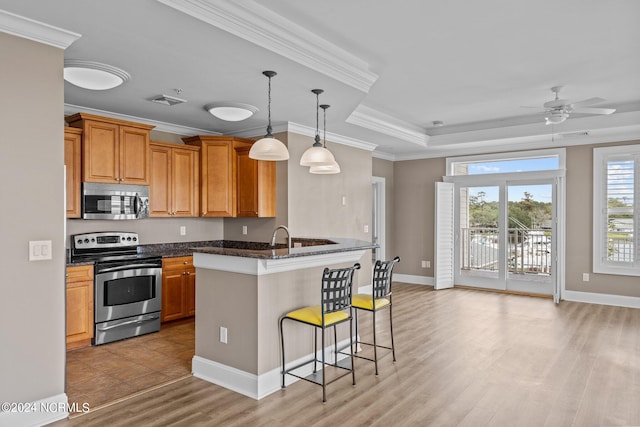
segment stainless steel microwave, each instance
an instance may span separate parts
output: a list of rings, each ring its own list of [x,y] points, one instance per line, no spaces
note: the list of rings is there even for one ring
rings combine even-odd
[[[114,184],[83,183],[82,200],[82,219],[89,219],[116,220],[136,219],[147,218],[149,214],[149,186]]]

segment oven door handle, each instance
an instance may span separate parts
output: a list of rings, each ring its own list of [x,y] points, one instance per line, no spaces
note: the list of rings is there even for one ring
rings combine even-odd
[[[160,266],[156,264],[142,263],[140,264],[128,264],[128,265],[109,268],[103,269],[98,270],[97,274],[118,271],[135,269],[144,268],[161,268]]]
[[[107,331],[116,328],[129,325],[136,324],[141,324],[147,322],[153,321],[159,319],[159,316],[155,316],[145,319],[137,320],[133,320],[114,325],[98,328],[99,331]]]

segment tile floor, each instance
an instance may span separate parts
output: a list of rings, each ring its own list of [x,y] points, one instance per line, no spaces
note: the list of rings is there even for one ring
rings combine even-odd
[[[92,410],[137,393],[191,375],[191,359],[195,353],[195,322],[193,317],[185,320],[163,324],[159,332],[99,346],[87,347],[67,352],[66,387],[69,403],[78,402],[79,407],[88,402]]]

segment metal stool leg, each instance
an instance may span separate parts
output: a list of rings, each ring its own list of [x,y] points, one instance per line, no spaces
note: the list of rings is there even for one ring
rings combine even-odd
[[[389,309],[389,316],[390,326],[391,344],[393,360],[394,362],[396,361],[395,350],[393,334],[393,330],[392,313],[392,305],[390,302]]]
[[[350,358],[351,362],[352,378],[352,385],[354,386],[356,385],[355,372],[354,356],[353,341],[353,336],[350,332]],[[353,325],[353,318],[350,319],[349,331],[351,332]]]
[[[314,366],[313,371],[314,375],[317,371],[317,367],[316,365],[317,359],[317,328],[314,328],[314,355],[313,353],[314,361]]]
[[[326,384],[325,373],[326,369],[325,362],[325,332],[323,328],[322,333],[322,346],[321,350],[322,354],[322,377],[323,399],[323,403],[327,402],[326,401]],[[317,327],[316,330],[317,332]]]
[[[282,361],[282,377],[281,388],[284,389],[285,387],[285,353],[284,340],[283,327],[283,323],[285,319],[285,317],[283,317],[280,321],[280,331],[281,339]]]
[[[376,377],[378,374],[378,365],[377,350],[376,329],[376,310],[374,309],[372,313],[373,313],[373,344],[374,354],[375,372]]]

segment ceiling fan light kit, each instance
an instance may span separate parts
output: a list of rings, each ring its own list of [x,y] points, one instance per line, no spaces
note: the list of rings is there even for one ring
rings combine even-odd
[[[110,65],[92,61],[86,61],[80,60],[68,59],[64,61],[64,80],[74,85],[85,89],[94,90],[108,90],[116,87],[131,79],[130,74],[123,70]]]
[[[314,89],[310,92],[315,93],[317,102],[316,109],[316,130],[315,141],[313,145],[303,153],[300,162],[300,166],[329,166],[336,162],[332,153],[324,147],[320,141],[319,130],[319,94],[323,93],[323,89]]]
[[[287,160],[289,159],[289,153],[286,146],[280,141],[273,137],[272,133],[271,118],[271,112],[270,108],[271,102],[271,78],[278,74],[274,71],[263,71],[263,75],[267,77],[269,82],[268,87],[268,120],[267,133],[265,137],[255,142],[252,146],[249,153],[249,157],[256,160],[278,161]]]
[[[606,101],[602,98],[595,97],[576,102],[572,102],[566,99],[559,99],[559,93],[564,86],[555,86],[550,89],[555,96],[555,99],[544,103],[546,125],[552,124],[558,124],[565,121],[569,118],[571,113],[586,114],[606,115],[614,113],[616,109],[600,108],[593,108],[588,106]]]

